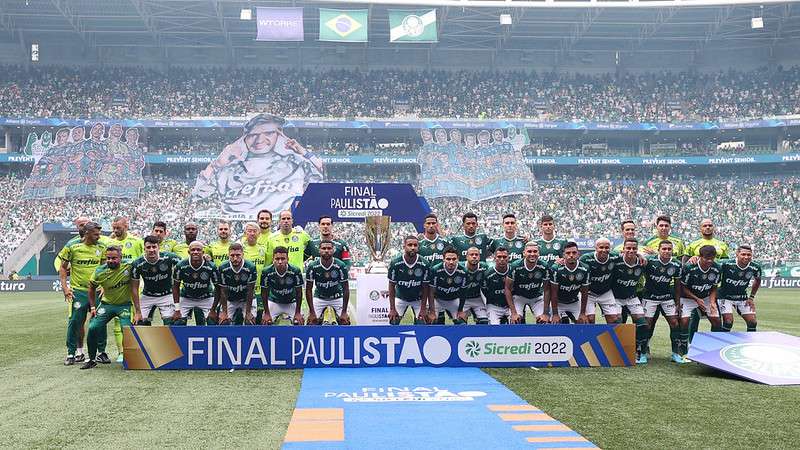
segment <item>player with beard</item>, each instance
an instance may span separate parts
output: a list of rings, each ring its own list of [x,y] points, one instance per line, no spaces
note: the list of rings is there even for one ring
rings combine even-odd
[[[184,234],[185,238],[183,242],[176,242],[172,250],[179,258],[184,259],[189,258],[189,245],[193,242],[198,240],[198,225],[194,222],[189,222],[184,225]]]
[[[259,232],[257,242],[261,245],[266,247],[270,245],[269,240],[272,233],[272,213],[266,209],[261,209],[257,214],[256,220],[260,231]],[[270,251],[270,258],[272,254]]]
[[[689,325],[694,310],[699,309],[701,314],[707,316],[711,326],[711,331],[722,331],[717,302],[717,285],[720,279],[720,267],[715,261],[717,256],[716,249],[711,245],[704,245],[698,249],[699,256],[694,263],[685,264],[680,281],[681,305],[681,355],[685,357],[688,350],[688,345],[691,341]]]
[[[466,261],[466,254],[469,248],[474,247],[479,249],[481,253],[481,261],[485,261],[486,257],[490,254],[491,239],[484,233],[477,233],[478,223],[478,218],[476,214],[469,212],[462,216],[462,221],[463,233],[452,237],[450,241],[451,245],[455,248],[459,255],[459,261]]]
[[[721,279],[719,294],[720,311],[723,317],[722,330],[727,332],[731,331],[734,318],[733,314],[734,310],[745,320],[748,332],[755,332],[757,324],[754,300],[761,284],[761,276],[762,270],[760,265],[753,261],[753,250],[749,245],[738,245],[735,259],[722,261],[720,269]],[[752,286],[749,295],[747,289],[752,281]]]
[[[612,289],[612,272],[615,266],[621,263],[621,257],[610,254],[611,241],[606,238],[600,238],[595,241],[595,251],[581,256],[579,261],[589,268],[590,276],[590,281],[587,310],[587,316],[589,323],[595,323],[596,319],[595,313],[598,305],[607,323],[617,323],[619,319],[620,309],[616,302]]]
[[[319,258],[311,259],[305,269],[306,285],[306,297],[309,308],[308,324],[319,324],[327,308],[332,309],[336,323],[342,325],[349,325],[350,321],[348,313],[349,296],[348,267],[342,260],[334,257],[334,242],[324,239],[319,245]]]
[[[430,277],[430,290],[429,305],[434,305],[439,314],[433,322],[441,325],[445,324],[445,314],[449,315],[454,324],[462,324],[466,322],[459,317],[460,306],[466,301],[463,295],[466,278],[466,273],[459,265],[457,252],[451,246],[444,250],[444,258],[442,263],[437,264],[431,268]],[[429,318],[433,315],[429,311]]]
[[[333,233],[333,222],[331,216],[323,215],[318,220],[320,238],[310,240],[304,251],[306,259],[312,259],[320,256],[319,247],[322,241],[329,241],[333,243],[334,247],[333,257],[342,261],[345,265],[345,270],[349,270],[352,265],[352,262],[349,247],[344,241],[335,237]]]
[[[511,323],[525,323],[526,306],[530,309],[537,323],[547,323],[550,319],[545,313],[545,304],[549,299],[549,292],[545,296],[545,291],[549,289],[550,272],[549,268],[539,261],[539,248],[536,242],[531,241],[524,246],[524,259],[511,264],[510,271],[506,279],[506,288],[505,293],[508,306],[511,313]]]
[[[391,324],[398,325],[409,308],[410,308],[417,324],[423,324],[427,321],[429,312],[427,306],[427,300],[429,296],[429,267],[418,253],[419,242],[417,236],[407,236],[404,240],[404,251],[390,263],[388,270],[389,288],[388,292],[390,305],[389,320]],[[435,305],[431,305],[431,315],[435,315]]]
[[[472,313],[476,324],[488,324],[487,311],[487,307],[484,301],[481,297],[481,287],[489,265],[480,261],[480,249],[473,247],[467,250],[467,261],[461,265],[466,274],[466,280],[463,291],[463,301],[459,304],[458,316],[465,324],[467,321],[467,313]]]
[[[443,261],[444,250],[450,246],[449,242],[439,234],[439,224],[437,214],[430,213],[424,217],[424,232],[419,243],[419,253],[425,260],[427,264],[431,267]]]
[[[183,260],[175,266],[173,277],[173,301],[176,307],[176,311],[172,321],[176,325],[185,325],[190,312],[194,311],[196,324],[205,325],[207,317],[210,322],[216,323],[216,313],[211,310],[214,300],[219,294],[214,292],[219,289],[219,273],[214,263],[205,259],[203,255],[203,242],[193,241],[189,247],[189,258]]]
[[[551,323],[561,323],[566,324],[571,322],[583,324],[587,323],[586,308],[588,303],[589,269],[578,261],[579,252],[577,244],[573,242],[567,242],[564,247],[563,254],[563,264],[555,266],[551,269],[551,293],[550,297],[551,309]]]
[[[231,243],[230,239],[231,233],[230,223],[226,221],[220,221],[217,226],[218,240],[212,242],[204,248],[204,254],[208,256],[215,265],[218,266],[227,261],[228,257],[229,247]]]

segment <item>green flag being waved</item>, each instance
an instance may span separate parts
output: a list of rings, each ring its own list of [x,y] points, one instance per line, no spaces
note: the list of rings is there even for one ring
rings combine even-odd
[[[319,36],[319,41],[367,42],[368,38],[368,10],[364,9],[354,10],[350,10],[328,9],[320,8]]]
[[[390,34],[390,42],[437,42],[438,38],[436,20],[436,9],[429,10],[389,10]]]

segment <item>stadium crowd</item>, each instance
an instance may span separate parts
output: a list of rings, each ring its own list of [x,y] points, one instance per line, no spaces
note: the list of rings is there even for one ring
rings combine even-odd
[[[420,117],[475,118],[539,118],[553,120],[660,122],[710,120],[800,113],[800,67],[706,73],[690,72],[606,75],[519,72],[359,70],[333,70],[322,72],[298,69],[250,68],[230,69],[171,68],[162,72],[146,68],[5,66],[0,71],[0,116],[126,118],[212,116],[243,116],[257,109],[276,112],[286,116],[325,117],[391,117],[396,115],[395,99],[408,99],[408,113]],[[256,96],[264,98],[256,105]]]

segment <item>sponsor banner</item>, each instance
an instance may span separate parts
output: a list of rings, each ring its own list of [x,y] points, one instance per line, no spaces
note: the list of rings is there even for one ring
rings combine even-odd
[[[396,183],[311,183],[293,205],[292,209],[295,223],[303,225],[310,222],[316,222],[321,215],[330,215],[334,221],[349,222],[364,222],[366,217],[383,215],[391,217],[392,222],[411,222],[421,233],[424,216],[432,211],[424,198],[417,195],[412,185]]]
[[[778,332],[745,332],[713,333],[703,332],[695,334],[689,350],[688,356],[691,360],[743,378],[755,382],[772,385],[800,385],[800,338]]]
[[[778,276],[768,277],[762,275],[761,284],[760,288],[793,288],[795,289],[800,288],[800,277],[782,277]]]
[[[395,10],[389,9],[390,42],[410,42],[433,43],[438,41],[436,14],[436,9],[426,10]]]
[[[418,159],[420,166],[420,186],[427,198],[450,197],[460,197],[478,201],[509,195],[530,194],[533,177],[531,171],[526,167],[522,149],[528,141],[526,132],[519,132],[514,126],[506,129],[481,130],[476,133],[468,130],[464,132],[458,129],[447,130],[443,128],[425,129],[421,131],[422,146],[419,152]]]
[[[0,283],[0,293],[13,292],[61,292],[60,282],[57,280],[2,280]]]
[[[304,41],[303,15],[303,8],[281,8],[257,7],[257,35],[256,40],[261,41]]]
[[[347,10],[319,8],[319,41],[325,41],[348,42],[367,42],[368,38],[368,9]]]
[[[128,369],[245,369],[339,367],[414,367],[423,366],[446,367],[511,367],[548,366],[569,367],[628,366],[634,364],[635,342],[635,326],[631,324],[615,325],[529,325],[507,326],[474,325],[466,326],[396,326],[302,327],[221,326],[131,327],[125,329],[124,355]]]
[[[388,279],[386,274],[364,274],[357,275],[358,282],[357,291],[357,323],[360,325],[389,325],[389,312],[390,306],[388,294]]]

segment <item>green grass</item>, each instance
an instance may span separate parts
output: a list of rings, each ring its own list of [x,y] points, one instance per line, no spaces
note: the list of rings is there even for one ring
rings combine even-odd
[[[0,448],[61,447],[212,447],[279,448],[294,406],[302,372],[295,370],[215,372],[122,371],[116,363],[89,371],[63,366],[66,306],[57,294],[26,293],[0,295],[0,348]],[[486,369],[491,374],[532,404],[541,408],[604,448],[795,448],[800,387],[768,387],[731,378],[695,364],[679,366],[669,363],[668,326],[661,320],[652,343],[654,359],[648,366],[613,369]],[[759,330],[779,330],[800,336],[799,291],[764,290],[758,302]],[[111,334],[108,349],[112,359],[116,354]],[[735,329],[742,330],[744,324],[738,317]]]

